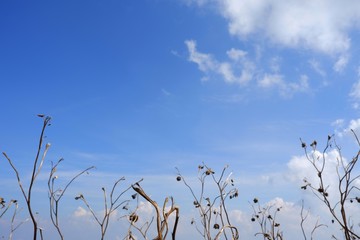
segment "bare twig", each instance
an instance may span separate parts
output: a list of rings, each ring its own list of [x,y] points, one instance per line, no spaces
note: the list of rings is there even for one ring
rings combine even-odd
[[[112,189],[109,196],[108,200],[106,190],[103,186],[102,189],[104,200],[104,212],[102,218],[98,217],[98,216],[87,201],[85,197],[81,194],[76,197],[75,196],[75,200],[82,200],[94,218],[97,223],[100,227],[101,233],[101,240],[104,240],[109,224],[111,215],[120,207],[123,206],[123,210],[124,209],[128,208],[126,206],[129,202],[129,200],[124,200],[120,202],[121,197],[132,187],[130,186],[128,187],[124,190],[115,196],[114,195],[116,190],[119,183],[125,180],[125,179],[126,178],[122,177],[119,179],[113,184]]]
[[[232,178],[230,178],[231,174],[224,180],[226,169],[227,171],[228,165],[223,168],[219,178],[217,179],[213,170],[204,164],[198,167],[199,173],[198,179],[200,183],[201,187],[199,195],[195,194],[194,190],[187,182],[178,169],[177,168],[178,174],[177,180],[182,181],[189,190],[194,200],[193,204],[199,212],[200,218],[201,228],[199,228],[195,219],[191,220],[191,224],[194,224],[196,229],[201,235],[205,239],[209,240],[213,239],[212,235],[212,231],[216,231],[215,238],[219,238],[221,235],[228,239],[226,228],[231,232],[231,239],[238,239],[239,235],[238,230],[235,226],[231,224],[226,204],[227,199],[232,199],[238,197],[238,190],[234,186],[234,182]],[[216,194],[212,199],[209,197],[205,197],[205,186],[209,176],[218,190]],[[231,189],[228,190],[229,185],[231,185]]]
[[[155,208],[156,213],[157,235],[156,240],[165,240],[169,230],[169,218],[172,213],[175,213],[175,220],[174,225],[172,228],[172,239],[175,240],[177,227],[179,218],[179,207],[178,207],[174,205],[174,201],[172,197],[170,198],[171,202],[170,209],[166,211],[166,207],[169,200],[169,198],[165,198],[163,206],[161,209],[158,204],[147,195],[140,185],[138,181],[137,183],[133,184],[132,188]]]
[[[86,168],[86,169],[80,172],[76,175],[65,185],[64,189],[56,188],[55,187],[55,180],[59,177],[54,174],[57,172],[58,165],[64,160],[62,158],[55,164],[52,163],[51,171],[48,180],[49,203],[50,205],[50,216],[51,220],[59,235],[62,240],[64,239],[64,237],[60,228],[59,219],[59,205],[60,201],[64,195],[69,186],[73,183],[73,181],[85,173],[94,168],[94,166]]]
[[[7,160],[14,172],[18,181],[18,185],[26,202],[28,212],[30,216],[33,226],[33,239],[36,240],[37,238],[37,232],[40,231],[40,236],[42,239],[42,230],[38,227],[38,223],[35,217],[34,211],[33,211],[31,202],[32,198],[32,190],[37,177],[41,170],[47,153],[50,147],[49,143],[46,144],[43,153],[42,151],[44,134],[47,126],[49,126],[51,118],[47,116],[41,115],[37,115],[43,119],[43,124],[41,132],[39,139],[38,146],[35,159],[33,163],[30,181],[27,191],[26,192],[22,184],[20,175],[17,169],[8,155],[4,151],[3,154]]]
[[[258,199],[254,197],[252,205],[251,203],[251,205],[253,209],[253,216],[251,219],[252,223],[253,222],[257,221],[260,227],[260,231],[255,234],[255,236],[259,235],[263,236],[264,239],[269,240],[282,240],[283,238],[283,234],[281,230],[280,229],[280,223],[276,220],[278,212],[280,212],[282,207],[275,206],[275,204],[269,205],[261,206]]]

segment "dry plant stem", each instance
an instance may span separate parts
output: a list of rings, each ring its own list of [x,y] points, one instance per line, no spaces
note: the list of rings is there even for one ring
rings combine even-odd
[[[199,170],[201,173],[198,178],[201,185],[200,195],[197,197],[192,188],[186,181],[177,168],[178,175],[185,185],[190,191],[195,201],[194,202],[195,207],[198,209],[200,216],[202,228],[201,230],[193,219],[192,224],[195,224],[196,229],[201,235],[205,239],[209,240],[213,239],[211,235],[212,228],[216,229],[220,229],[216,236],[224,235],[225,239],[229,239],[225,230],[230,228],[232,239],[239,239],[238,229],[230,223],[230,220],[226,206],[226,199],[230,197],[230,198],[237,197],[238,193],[236,188],[231,189],[228,191],[226,190],[228,186],[230,181],[229,176],[224,182],[224,176],[227,166],[224,167],[222,171],[219,179],[216,179],[215,174],[212,169],[207,166],[203,163],[203,165],[199,166]],[[205,184],[207,177],[210,177],[215,184],[218,190],[218,195],[213,198],[213,200],[207,197],[204,197],[205,191]],[[221,224],[216,223],[216,219],[220,218]],[[218,203],[219,207],[218,209],[214,206]],[[231,184],[233,187],[233,180],[231,180]]]
[[[143,238],[147,240],[148,239],[147,234],[148,231],[154,219],[154,217],[152,217],[150,222],[145,222],[142,226],[138,227],[135,223],[135,221],[131,221],[130,219],[130,225],[128,229],[128,233],[126,237],[125,238],[129,239],[133,239],[131,237],[133,236],[131,230],[132,226],[133,227],[141,234]],[[136,211],[135,210],[133,214],[135,214]]]
[[[305,223],[307,216],[308,218],[308,211],[304,217],[304,201],[302,201],[301,214],[300,212],[301,216],[301,222],[300,224],[303,236],[304,236],[304,240],[307,240],[307,236],[305,232],[304,225],[304,221]],[[312,237],[311,238],[312,240]]]
[[[307,236],[304,228],[304,224],[309,214],[309,212],[308,210],[304,216],[304,201],[302,201],[301,213],[300,214],[301,218],[301,222],[300,224],[303,236],[304,236],[304,240],[307,240]],[[314,238],[314,234],[317,229],[321,227],[327,227],[327,225],[321,224],[319,224],[319,220],[317,220],[312,230],[310,235],[310,239],[313,240]]]
[[[320,160],[314,156],[316,149],[316,142],[311,144],[313,153],[310,156],[306,148],[306,144],[301,141],[303,146],[305,150],[305,154],[308,160],[312,165],[317,173],[319,180],[319,188],[316,188],[311,185],[311,183],[306,182],[306,185],[302,188],[310,187],[312,191],[327,207],[329,211],[334,219],[341,227],[343,231],[345,240],[360,239],[360,236],[353,231],[352,225],[349,225],[349,221],[346,210],[346,204],[350,199],[350,193],[354,190],[360,190],[359,188],[354,185],[354,181],[358,180],[360,178],[360,174],[352,178],[352,173],[360,155],[360,151],[354,156],[350,162],[346,164],[341,154],[341,150],[334,140],[333,141],[335,145],[337,151],[339,155],[338,161],[338,165],[336,171],[338,178],[338,185],[339,201],[335,203],[331,202],[328,195],[327,190],[329,186],[326,186],[324,182],[323,172],[325,167],[326,159],[326,152],[332,145],[330,141],[332,140],[332,136],[329,136],[326,147],[322,153],[320,167],[318,167],[316,163]],[[355,137],[360,148],[360,143],[358,138],[354,131],[351,130]],[[340,217],[337,212],[338,208],[340,212]]]
[[[105,237],[110,220],[111,215],[116,211],[119,207],[129,203],[129,200],[125,200],[119,203],[120,202],[118,202],[125,192],[127,192],[131,187],[131,186],[127,188],[115,197],[114,194],[118,184],[122,181],[126,180],[124,179],[126,178],[122,177],[115,182],[110,193],[110,199],[107,199],[106,189],[104,187],[102,188],[104,199],[104,214],[102,218],[103,219],[100,219],[82,194],[74,199],[77,199],[75,200],[81,199],[85,204],[88,209],[100,227],[101,231],[101,240],[103,240]]]
[[[228,225],[224,226],[223,226],[219,232],[217,234],[214,239],[214,240],[218,240],[226,228],[229,228],[233,231],[231,232],[235,232],[234,238],[232,239],[239,239],[239,235],[238,230],[236,227]]]
[[[16,230],[23,224],[29,220],[31,219],[28,218],[23,221],[22,221],[15,226],[14,222],[18,212],[19,212],[18,209],[18,204],[16,200],[15,203],[14,201],[15,207],[14,212],[11,219],[11,228],[9,236],[9,240],[12,240],[13,235]]]
[[[163,208],[161,209],[158,204],[147,195],[142,188],[139,183],[140,182],[138,182],[134,184],[133,183],[132,188],[155,208],[156,213],[157,227],[157,236],[155,240],[165,240],[168,233],[169,227],[168,223],[169,219],[168,219],[170,215],[174,212],[175,212],[175,220],[174,225],[172,231],[172,239],[175,240],[177,227],[179,218],[179,208],[175,206],[174,207],[174,203],[173,198],[170,198],[171,200],[171,206],[169,210],[167,212],[165,209],[169,200],[169,198],[166,198],[164,202]]]
[[[230,229],[234,240],[238,238],[238,232],[237,228],[231,226],[231,225],[227,209],[226,210],[225,199],[231,192],[231,191],[228,193],[227,194],[225,190],[228,185],[228,184],[226,181],[222,183],[222,180],[224,176],[224,174],[227,168],[227,166],[223,168],[220,178],[217,181],[213,173],[212,176],[212,177],[218,188],[220,194],[219,195],[221,199],[220,202],[220,215],[223,227],[224,226],[229,226]],[[224,232],[225,239],[228,239],[225,231],[221,231],[222,232]],[[225,213],[226,223],[225,222],[223,216],[223,212]],[[226,229],[224,228],[222,228],[222,230]]]
[[[141,226],[137,226],[136,222],[138,221],[138,216],[136,213],[139,208],[140,208],[139,199],[139,194],[135,194],[131,197],[134,199],[136,198],[137,203],[136,207],[128,217],[128,219],[130,223],[127,233],[128,233],[126,237],[124,239],[130,240],[128,239],[134,239],[131,229],[134,228],[140,233],[145,240],[147,240],[148,239],[147,234],[154,220],[154,219],[153,215],[150,221],[151,222],[147,221],[142,225]]]
[[[108,207],[108,202],[106,196],[106,192],[105,188],[102,189],[104,194],[104,198],[105,210],[104,216],[102,224],[103,228],[103,234],[104,236],[106,232],[109,225],[109,222],[111,214],[121,206],[124,204],[130,202],[127,200],[123,201],[120,203],[119,204],[117,203],[121,196],[131,188],[129,187],[124,191],[120,194],[114,199],[114,192],[116,188],[116,187],[120,181],[124,181],[126,179],[123,177],[118,180],[115,183],[112,188],[110,195],[110,207]]]
[[[0,198],[3,202],[0,203],[3,204],[3,208],[5,208],[5,210],[0,214],[0,218],[8,211],[13,204],[15,205],[13,214],[11,218],[11,226],[9,235],[8,239],[11,240],[13,236],[13,234],[21,225],[29,220],[29,218],[25,219],[27,220],[22,221],[18,224],[15,226],[14,222],[18,212],[18,204],[17,200],[10,200],[9,204],[5,207],[4,202],[2,198]]]
[[[211,210],[209,216],[208,215],[209,211],[206,210],[203,206],[202,202],[204,198],[205,184],[205,179],[206,175],[204,174],[200,175],[198,178],[201,184],[201,188],[199,197],[197,197],[191,186],[190,186],[177,168],[178,173],[185,185],[190,191],[193,197],[195,207],[199,209],[201,220],[202,228],[203,230],[201,231],[196,224],[196,222],[194,221],[196,229],[201,235],[204,239],[211,239],[210,228]],[[209,222],[208,220],[209,217]]]
[[[17,204],[15,203],[18,201],[14,200],[10,200],[10,201],[7,205],[6,207],[5,205],[5,201],[3,201],[3,198],[1,198],[2,202],[1,204],[3,204],[1,209],[6,208],[3,210],[2,211],[0,215],[0,218],[9,210],[13,203]]]
[[[254,214],[254,220],[256,219],[260,227],[261,231],[255,234],[255,236],[260,235],[262,235],[264,239],[269,240],[281,240],[283,239],[283,235],[281,231],[280,230],[280,224],[276,222],[277,212],[279,212],[281,208],[277,208],[273,210],[274,205],[273,205],[262,207],[260,205],[257,201],[253,203],[257,203],[257,209],[253,204],[252,206]]]
[[[59,189],[55,189],[55,180],[58,178],[55,175],[58,165],[63,161],[62,157],[54,166],[52,162],[52,166],[50,174],[48,180],[49,202],[50,204],[50,216],[51,220],[59,235],[62,240],[64,239],[59,223],[59,204],[61,199],[64,195],[69,186],[73,183],[74,180],[85,173],[94,168],[93,166],[86,169],[82,171],[73,177],[65,186],[63,190],[58,188]]]
[[[38,147],[35,159],[33,163],[33,168],[32,170],[30,182],[27,192],[25,190],[21,182],[20,175],[17,169],[14,165],[12,161],[7,155],[4,151],[3,154],[8,161],[15,173],[17,178],[18,184],[25,200],[26,202],[27,207],[33,226],[33,239],[35,240],[37,239],[38,225],[37,221],[34,214],[31,204],[32,189],[35,182],[36,178],[40,172],[42,167],[48,150],[50,146],[50,144],[46,144],[45,149],[42,154],[42,156],[40,160],[41,151],[43,144],[43,140],[46,127],[48,126],[51,119],[50,117],[43,117],[42,115],[43,121],[43,125],[39,139]],[[42,238],[42,235],[39,236]]]

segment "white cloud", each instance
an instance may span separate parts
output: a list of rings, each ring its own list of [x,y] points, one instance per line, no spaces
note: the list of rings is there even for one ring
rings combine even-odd
[[[91,212],[79,206],[75,211],[74,210],[73,216],[77,218],[82,217],[87,217],[91,216]]]
[[[352,89],[350,93],[350,97],[351,97],[355,100],[360,100],[360,80],[358,80],[354,85],[353,83]]]
[[[352,130],[356,131],[360,129],[360,119],[354,119],[356,120],[351,120],[349,125],[348,130]]]
[[[360,103],[360,67],[358,67],[358,71],[357,76],[358,74],[358,80],[353,85],[349,95],[351,99],[353,102],[353,106],[355,109],[359,109]]]
[[[230,63],[226,62],[219,64],[218,68],[218,72],[224,77],[225,82],[231,83],[236,81],[236,78],[234,74],[233,69]]]
[[[265,75],[262,79],[258,81],[258,85],[263,88],[269,88],[275,86],[283,87],[285,83],[284,84],[283,76],[278,74],[265,74]]]
[[[202,80],[207,80],[209,79],[208,75],[214,74],[220,75],[224,80],[226,82],[231,84],[234,83],[241,85],[245,85],[252,80],[254,73],[255,68],[253,63],[246,58],[246,52],[241,50],[233,48],[226,52],[231,61],[225,61],[221,62],[215,59],[212,55],[199,52],[196,48],[196,42],[193,40],[186,40],[185,43],[188,49],[189,55],[189,61],[196,63],[198,66],[199,70],[206,74],[208,74]]]
[[[346,135],[350,135],[353,136],[351,131],[354,131],[359,137],[360,131],[360,118],[356,119],[354,119],[350,120],[348,127],[346,128],[341,132],[340,131],[340,136]]]
[[[185,43],[188,49],[189,55],[189,61],[197,64],[199,70],[205,74],[201,81],[206,81],[210,79],[213,74],[221,76],[224,81],[229,84],[237,84],[243,87],[248,85],[257,77],[257,86],[263,89],[269,89],[273,88],[278,89],[281,96],[286,97],[290,97],[297,92],[307,92],[309,89],[308,76],[302,74],[297,82],[291,82],[285,81],[284,76],[280,74],[280,67],[281,57],[273,57],[270,61],[269,65],[272,73],[268,73],[258,74],[263,71],[256,69],[255,65],[247,56],[247,52],[242,50],[233,48],[226,52],[229,59],[229,61],[219,61],[210,54],[199,52],[197,49],[196,41],[192,40],[187,40]]]
[[[226,52],[230,59],[237,61],[241,59],[244,59],[247,54],[247,52],[242,50],[231,48],[230,50]]]
[[[196,48],[196,42],[193,40],[187,40],[189,41],[185,41],[185,43],[188,49],[189,53],[189,61],[196,63],[201,71],[205,72],[214,71],[218,65],[211,55],[198,52]]]
[[[331,123],[331,127],[332,126],[335,128],[334,132],[339,136],[341,137],[342,135],[343,128],[345,121],[344,119],[337,119]]]
[[[341,55],[338,59],[336,63],[335,63],[333,67],[336,72],[340,72],[343,71],[347,64],[349,60],[349,56],[347,55]]]
[[[205,75],[202,80],[208,80],[211,74],[216,74],[221,76],[226,83],[233,84],[237,84],[241,86],[247,86],[251,81],[255,79],[256,72],[255,64],[247,58],[247,52],[233,48],[226,52],[230,60],[231,61],[219,61],[209,54],[199,52],[196,47],[196,42],[193,40],[189,40],[185,42],[189,52],[189,61],[196,63],[198,66],[199,70],[206,74]],[[299,82],[286,82],[283,75],[277,73],[280,69],[280,57],[273,57],[270,62],[270,68],[275,73],[266,73],[261,76],[257,82],[257,86],[263,89],[277,88],[283,97],[290,97],[296,92],[305,92],[309,90],[308,77],[305,75],[300,76]]]
[[[360,118],[357,119],[353,119],[349,121],[345,127],[344,128],[345,122],[345,120],[343,119],[339,119],[332,123],[333,126],[335,126],[335,133],[340,137],[349,136],[353,137],[352,129],[359,137],[360,129]]]
[[[137,211],[140,215],[146,215],[144,216],[149,217],[153,214],[154,210],[154,207],[151,205],[152,204],[146,201],[146,202],[141,201],[139,204]]]
[[[288,97],[292,96],[295,92],[305,92],[309,90],[308,78],[306,75],[302,75],[299,80],[298,82],[287,82],[285,81],[283,76],[279,74],[265,74],[263,78],[261,78],[258,82],[258,86],[265,89],[274,88],[272,87],[278,88],[280,94],[284,97]]]
[[[344,123],[345,120],[343,119],[338,119],[334,121],[334,123],[333,121],[331,125],[337,127],[342,127]]]
[[[324,77],[326,76],[326,72],[325,71],[321,66],[320,62],[316,61],[315,59],[311,59],[309,62],[310,65],[313,70],[321,76]]]
[[[227,21],[229,34],[237,37],[243,42],[249,39],[254,40],[257,49],[254,49],[254,54],[249,57],[247,51],[231,49],[226,53],[231,61],[218,62],[213,56],[192,51],[195,55],[189,60],[198,64],[200,70],[209,73],[210,71],[219,75],[228,83],[248,84],[254,78],[261,79],[258,83],[258,87],[276,86],[285,97],[296,91],[304,92],[308,86],[304,77],[300,83],[289,83],[284,74],[280,72],[280,62],[273,60],[270,64],[271,73],[265,71],[253,63],[261,64],[260,60],[262,56],[261,49],[276,46],[280,49],[291,49],[319,53],[331,58],[332,71],[342,72],[350,62],[352,42],[350,33],[360,28],[360,0],[347,0],[343,1],[331,0],[304,1],[296,0],[281,1],[277,0],[186,0],[201,7],[210,6],[214,9]],[[350,95],[353,101],[353,108],[360,109],[360,80],[353,85]],[[311,68],[323,78],[328,74],[320,62],[313,59],[309,61]],[[241,68],[234,64],[242,61]],[[207,80],[211,77],[206,75],[202,80]],[[323,85],[329,84],[324,80]]]
[[[317,150],[309,153],[309,157],[315,159],[315,163],[318,168],[321,169],[322,159],[324,158],[326,162],[325,167],[323,172],[324,182],[324,186],[330,186],[329,191],[332,192],[336,192],[338,177],[335,173],[339,162],[338,161],[340,158],[339,152],[336,150],[332,150],[328,152],[323,154]],[[319,183],[319,178],[316,171],[305,155],[300,156],[296,156],[292,157],[288,163],[289,175],[289,179],[296,182],[300,185],[304,183],[302,179],[306,179],[315,187],[317,187]],[[346,162],[346,158],[342,160]]]
[[[333,0],[306,1],[292,0],[286,1],[272,0],[217,0],[222,15],[229,21],[229,33],[237,36],[245,40],[249,35],[260,34],[274,43],[294,48],[299,47],[318,51],[330,55],[346,53],[349,50],[351,42],[346,30],[357,27],[360,18],[360,14],[358,10],[360,7],[360,2],[356,0],[347,0],[346,2]],[[339,65],[344,64],[343,60],[340,60]]]

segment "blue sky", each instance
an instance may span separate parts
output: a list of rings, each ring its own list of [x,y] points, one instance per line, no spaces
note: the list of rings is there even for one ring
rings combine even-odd
[[[61,157],[66,158],[63,167],[64,175],[95,165],[94,175],[97,181],[80,180],[81,191],[90,193],[95,185],[110,184],[117,178],[123,176],[133,179],[145,178],[144,184],[154,197],[161,199],[167,195],[164,189],[179,197],[179,206],[192,201],[189,193],[175,182],[176,167],[191,178],[196,175],[198,165],[203,161],[218,171],[226,164],[238,179],[241,202],[239,209],[245,213],[249,210],[248,202],[255,195],[269,201],[280,198],[291,206],[297,207],[303,195],[298,191],[299,181],[289,181],[289,175],[304,167],[295,164],[294,156],[302,156],[299,137],[309,142],[316,138],[323,147],[328,134],[336,133],[341,143],[347,144],[350,157],[355,145],[347,133],[350,128],[359,129],[360,87],[360,62],[359,55],[360,3],[354,0],[305,2],[301,1],[201,0],[79,1],[3,1],[0,5],[0,59],[1,103],[0,149],[8,153],[24,175],[29,173],[28,164],[33,158],[41,124],[36,115],[42,113],[52,117],[52,125],[48,128],[46,140],[52,143],[46,167]],[[3,179],[2,192],[7,199],[13,194],[18,194],[10,167],[3,158],[0,173]],[[71,218],[73,213],[81,204],[69,201],[69,206],[65,215]],[[46,215],[47,208],[38,207]],[[39,180],[39,200],[42,186]],[[74,187],[70,195],[79,192]]]

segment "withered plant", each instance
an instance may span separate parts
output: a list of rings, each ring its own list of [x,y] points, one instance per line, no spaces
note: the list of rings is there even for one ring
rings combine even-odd
[[[1,219],[10,208],[13,204],[17,203],[17,200],[10,200],[9,203],[6,203],[5,199],[2,197],[0,197],[0,217]]]
[[[11,240],[13,239],[13,235],[16,230],[23,224],[29,220],[29,218],[19,222],[19,223],[15,225],[15,219],[19,211],[18,201],[16,200],[11,199],[8,204],[4,199],[5,198],[0,197],[0,206],[1,204],[0,211],[0,219],[4,216],[7,211],[13,206],[14,210],[11,219],[11,226],[9,235],[8,239]],[[4,238],[4,236],[1,237]]]
[[[101,231],[101,240],[104,240],[110,221],[110,219],[115,212],[119,209],[128,210],[128,203],[131,201],[128,199],[122,199],[123,195],[131,189],[131,186],[127,187],[119,193],[116,193],[120,182],[126,181],[124,177],[119,178],[113,185],[109,195],[109,197],[104,186],[101,188],[103,193],[103,201],[104,207],[101,213],[96,213],[92,208],[87,200],[83,194],[81,194],[75,197],[75,200],[82,200],[99,226]]]
[[[251,205],[253,209],[253,215],[251,219],[252,222],[256,222],[258,223],[260,227],[260,231],[255,234],[255,236],[260,235],[262,236],[264,240],[283,240],[283,233],[280,228],[280,224],[277,220],[277,214],[281,211],[281,207],[277,206],[274,205],[276,204],[267,204],[263,206],[261,206],[259,201],[258,198],[253,198],[253,202]]]
[[[63,157],[59,161],[54,164],[52,162],[52,165],[48,180],[48,193],[50,208],[50,216],[52,223],[56,229],[59,235],[62,240],[64,239],[64,237],[61,230],[59,220],[59,207],[60,201],[64,195],[69,186],[79,177],[85,173],[88,173],[88,171],[94,168],[93,166],[86,169],[80,172],[76,175],[66,184],[64,188],[59,188],[55,187],[55,182],[58,177],[56,174],[58,166],[63,161]]]
[[[41,115],[37,115],[43,119],[43,124],[41,132],[39,139],[38,146],[35,158],[33,162],[30,180],[29,184],[27,188],[23,185],[20,174],[17,168],[14,164],[10,157],[3,151],[3,154],[7,160],[14,172],[16,176],[18,185],[25,200],[27,208],[33,227],[33,239],[36,240],[39,232],[41,240],[42,238],[43,240],[42,229],[38,227],[38,222],[36,218],[35,213],[32,207],[32,193],[33,187],[38,176],[41,170],[47,153],[51,145],[48,143],[44,146],[43,141],[46,128],[50,125],[51,118],[40,114]]]
[[[170,230],[171,232],[171,239],[174,240],[176,239],[176,232],[179,219],[179,207],[174,204],[174,198],[170,197],[165,198],[162,208],[156,202],[148,196],[138,182],[134,184],[133,183],[132,187],[135,192],[142,197],[154,207],[156,214],[156,228],[157,234],[154,240],[165,240],[167,237]],[[144,226],[139,227],[135,224],[138,220],[139,216],[137,214],[135,210],[129,217],[129,222],[130,220],[132,226],[141,234],[144,239],[148,239],[147,232],[152,222],[152,220],[149,222],[145,222]],[[128,233],[127,239],[135,239],[130,229]],[[174,214],[174,222],[172,226],[170,226],[170,216]],[[168,204],[170,200],[170,206]]]
[[[312,240],[314,239],[314,235],[317,230],[321,227],[328,227],[327,225],[319,223],[319,219],[317,219],[317,220],[310,233],[311,234],[308,234],[305,230],[305,226],[304,225],[310,213],[310,211],[309,210],[305,211],[304,208],[304,202],[302,199],[302,204],[300,216],[301,216],[301,221],[300,225],[301,229],[304,239],[305,240],[307,240],[309,235],[310,235],[310,239]]]
[[[260,205],[260,202],[258,198],[254,198],[251,204],[253,210],[253,214],[251,220],[253,222],[259,223],[260,231],[256,233],[255,232],[255,236],[262,236],[264,240],[281,240],[285,239],[283,232],[281,229],[281,224],[278,219],[278,214],[282,211],[283,207],[275,204],[269,204]],[[315,232],[321,227],[327,227],[326,225],[320,224],[318,219],[312,228],[310,233],[307,233],[305,229],[305,224],[310,213],[309,211],[304,210],[304,203],[302,200],[302,204],[300,214],[300,226],[304,239],[304,240],[308,240],[308,235],[310,235],[310,239],[313,240]]]
[[[203,239],[210,240],[218,240],[222,235],[226,239],[239,239],[239,235],[238,228],[231,223],[228,209],[226,204],[227,200],[237,198],[238,196],[238,189],[234,187],[234,181],[231,177],[230,173],[225,180],[225,173],[228,167],[226,165],[222,170],[219,178],[215,178],[215,173],[211,168],[204,164],[198,166],[198,179],[200,183],[200,193],[195,193],[194,188],[187,182],[178,169],[177,181],[182,181],[189,190],[193,198],[193,205],[198,211],[199,215],[199,219],[193,219],[191,222]],[[216,189],[216,193],[214,197],[211,197],[207,195],[206,187],[215,188],[208,184],[214,184]]]
[[[11,220],[11,227],[9,236],[9,240],[11,240],[13,239],[13,235],[16,230],[26,222],[30,220],[31,219],[27,218],[26,219],[21,221],[17,224],[15,224],[15,219],[17,215],[21,210],[21,208],[19,211],[19,206],[17,201],[15,200],[13,200],[14,205],[15,203],[14,210]]]
[[[130,210],[130,213],[126,216],[129,223],[129,228],[128,228],[126,237],[123,239],[129,240],[133,240],[137,239],[134,233],[133,234],[133,229],[142,236],[143,239],[147,240],[148,238],[148,232],[154,220],[154,216],[150,216],[150,220],[145,218],[145,216],[140,216],[142,218],[139,222],[139,214],[138,211],[145,205],[142,205],[140,201],[140,196],[142,199],[142,196],[137,193],[135,193],[131,195],[131,197],[134,201],[136,198],[136,206],[134,210]]]
[[[342,231],[345,239],[348,240],[360,239],[360,235],[358,227],[360,223],[354,224],[348,206],[353,203],[360,203],[360,195],[359,182],[360,176],[359,172],[354,172],[359,169],[355,168],[359,158],[360,153],[359,149],[354,157],[348,162],[342,157],[341,149],[336,142],[334,136],[328,136],[326,146],[322,152],[317,151],[317,142],[313,141],[310,145],[310,152],[308,149],[307,144],[300,139],[307,159],[313,168],[318,178],[318,182],[310,182],[306,179],[304,179],[304,184],[301,188],[305,190],[310,189],[313,193],[327,208],[332,218],[332,223],[336,223],[340,225]],[[337,177],[337,186],[330,189],[330,184],[326,180],[328,176],[326,176],[325,167],[327,164],[328,157],[327,153],[331,150],[335,150],[337,153],[337,165],[333,172]],[[351,130],[356,140],[359,147],[360,147],[359,139],[353,130]],[[337,239],[334,235],[333,238]]]

